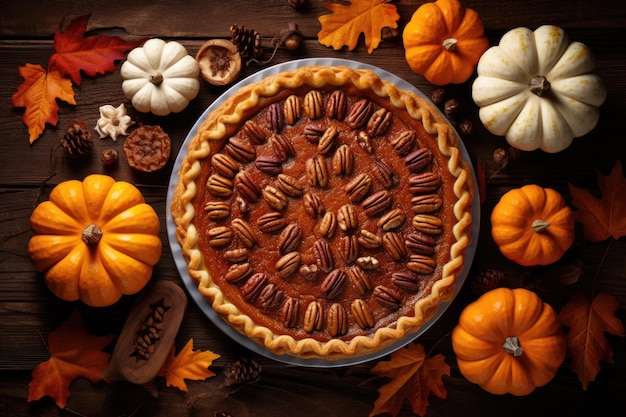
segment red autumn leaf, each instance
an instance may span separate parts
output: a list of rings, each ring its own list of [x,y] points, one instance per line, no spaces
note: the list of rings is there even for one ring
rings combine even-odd
[[[390,361],[379,362],[371,371],[378,376],[390,378],[391,381],[379,388],[379,396],[375,402],[374,408],[369,415],[370,417],[387,412],[394,416],[398,414],[405,399],[409,401],[415,414],[423,416],[429,403],[428,398],[431,392],[440,398],[445,399],[447,395],[447,391],[443,385],[442,376],[450,374],[450,368],[445,362],[445,357],[439,354],[427,359],[422,345],[412,343],[407,347],[392,353]]]
[[[90,76],[115,71],[115,61],[123,59],[126,52],[143,43],[145,39],[129,42],[117,36],[113,37],[104,35],[85,36],[89,15],[85,15],[75,18],[62,33],[60,27],[55,34],[54,41],[55,53],[49,58],[49,71],[58,70],[61,74],[69,76],[75,84],[80,85],[81,81],[81,70]]]
[[[581,294],[575,294],[560,312],[559,317],[562,324],[570,328],[567,337],[568,354],[571,358],[571,368],[578,375],[584,389],[586,390],[589,382],[594,380],[600,369],[600,361],[613,363],[613,353],[612,348],[605,336],[604,332],[617,336],[624,336],[624,326],[614,314],[619,307],[619,302],[616,298],[601,292],[590,305],[588,298]]]
[[[381,40],[381,32],[384,27],[397,28],[397,22],[400,18],[395,5],[387,4],[390,0],[358,0],[346,5],[334,3],[325,4],[325,7],[333,13],[318,17],[322,27],[318,35],[319,42],[326,46],[332,46],[336,51],[347,45],[348,50],[353,50],[356,46],[362,32],[365,38],[365,43],[370,54],[377,48]]]
[[[190,339],[176,357],[173,347],[168,358],[158,374],[166,378],[166,386],[174,386],[182,391],[187,392],[188,390],[184,380],[202,380],[216,375],[208,369],[212,362],[221,356],[208,350],[204,351],[199,350],[193,351],[193,339]]]
[[[52,357],[47,361],[42,363],[35,368],[32,373],[33,378],[29,385],[28,401],[35,401],[45,396],[51,396],[60,408],[64,408],[70,395],[69,387],[73,380],[79,377],[83,377],[95,383],[101,380],[100,376],[108,364],[110,355],[101,350],[109,345],[115,337],[114,335],[102,336],[89,335],[86,331],[81,318],[78,312],[74,312],[69,320],[48,335],[48,348]]]
[[[71,81],[62,77],[57,71],[47,73],[40,65],[27,64],[19,68],[20,75],[24,78],[24,82],[19,86],[18,91],[12,96],[12,106],[17,107],[25,107],[26,109],[22,117],[23,122],[28,126],[29,140],[31,144],[40,136],[44,129],[46,123],[56,125],[58,121],[58,106],[56,99],[62,100],[70,104],[76,104]]]
[[[602,241],[611,237],[617,239],[626,235],[626,182],[620,160],[618,161],[608,176],[597,173],[597,181],[601,194],[601,198],[594,197],[589,191],[575,187],[569,183],[569,188],[573,198],[573,204],[577,209],[575,213],[576,220],[582,224],[585,239],[594,242]]]

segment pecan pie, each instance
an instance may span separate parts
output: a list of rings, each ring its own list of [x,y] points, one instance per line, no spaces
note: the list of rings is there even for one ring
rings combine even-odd
[[[450,299],[463,268],[470,239],[473,180],[468,163],[461,157],[456,132],[431,104],[412,92],[401,90],[370,71],[339,67],[309,66],[268,77],[238,90],[204,120],[190,143],[180,169],[171,207],[177,234],[191,277],[215,310],[237,330],[274,353],[334,360],[373,353],[418,330],[437,310],[441,303]]]

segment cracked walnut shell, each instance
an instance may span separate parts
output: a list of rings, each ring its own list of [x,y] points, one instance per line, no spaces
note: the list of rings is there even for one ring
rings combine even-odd
[[[133,168],[145,172],[154,172],[164,167],[169,159],[171,151],[171,140],[165,131],[159,126],[141,126],[132,132],[125,141],[123,148],[125,157],[128,163]]]

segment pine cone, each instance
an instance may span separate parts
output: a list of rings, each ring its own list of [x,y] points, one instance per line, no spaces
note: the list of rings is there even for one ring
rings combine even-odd
[[[263,52],[263,49],[261,45],[261,35],[253,29],[249,29],[244,26],[240,27],[236,25],[231,25],[230,29],[231,35],[231,41],[236,45],[243,60],[246,60],[250,58],[257,58],[261,56]]]
[[[474,293],[478,295],[481,295],[487,292],[496,288],[501,287],[505,279],[505,276],[503,272],[498,270],[492,269],[487,269],[480,272],[473,280],[471,284],[471,288]]]
[[[73,120],[67,130],[60,142],[70,157],[75,158],[83,156],[87,154],[91,151],[93,144],[92,136],[84,122],[77,120]]]
[[[255,382],[259,379],[262,368],[261,366],[254,358],[245,356],[234,362],[227,364],[224,369],[224,373],[226,378],[226,385],[229,386]]]

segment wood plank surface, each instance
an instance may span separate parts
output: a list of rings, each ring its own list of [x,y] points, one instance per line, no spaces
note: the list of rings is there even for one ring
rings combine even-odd
[[[159,398],[152,398],[144,388],[121,382],[92,384],[82,378],[73,383],[67,409],[61,411],[50,398],[27,403],[32,369],[50,357],[43,340],[76,310],[80,311],[90,332],[103,335],[119,333],[134,298],[127,297],[112,307],[98,309],[59,300],[49,292],[27,255],[26,247],[32,234],[28,220],[36,204],[47,199],[53,186],[67,179],[80,179],[91,173],[104,173],[136,184],[160,216],[164,251],[153,277],[182,284],[169,247],[166,228],[166,192],[174,157],[163,171],[144,175],[131,169],[121,156],[123,140],[95,139],[91,157],[80,161],[69,160],[58,142],[71,120],[81,120],[93,128],[99,116],[98,108],[105,104],[130,104],[121,91],[120,62],[113,73],[84,78],[80,86],[73,85],[77,106],[60,103],[58,125],[48,125],[40,138],[31,146],[22,117],[24,108],[13,108],[10,100],[22,81],[17,69],[28,62],[45,67],[54,48],[52,38],[60,23],[90,13],[89,33],[122,36],[126,38],[156,37],[179,40],[193,56],[208,39],[228,37],[231,23],[253,28],[269,39],[289,22],[296,22],[305,38],[302,48],[295,52],[279,49],[270,64],[247,66],[244,75],[293,59],[326,57],[350,59],[378,66],[405,79],[429,96],[436,87],[411,71],[406,62],[401,37],[385,41],[370,55],[361,41],[355,51],[335,51],[318,43],[319,15],[329,13],[321,1],[309,0],[303,9],[295,10],[285,0],[185,1],[55,0],[3,2],[0,12],[0,416],[149,416],[153,417],[214,416],[217,411],[227,411],[233,416],[366,416],[372,411],[378,388],[387,381],[371,374],[374,361],[349,367],[322,369],[292,366],[259,356],[263,369],[260,380],[237,390],[224,386],[223,368],[249,352],[222,333],[191,300],[176,340],[178,350],[192,337],[195,349],[209,349],[222,356],[210,367],[218,375],[205,381],[188,381],[189,393],[159,385]],[[618,160],[626,165],[624,122],[626,108],[626,3],[622,0],[516,0],[501,2],[490,0],[466,0],[463,4],[478,11],[492,45],[496,44],[503,33],[515,27],[554,24],[566,29],[571,39],[588,44],[597,59],[597,72],[603,79],[609,92],[596,128],[564,151],[553,155],[538,151],[525,153],[502,170],[492,159],[493,150],[506,145],[502,138],[489,134],[476,117],[478,110],[471,100],[471,82],[447,87],[448,95],[460,100],[464,114],[474,122],[474,133],[463,138],[473,162],[486,164],[486,199],[481,211],[481,234],[468,282],[485,268],[499,268],[507,274],[507,285],[530,287],[559,310],[574,292],[592,293],[607,292],[619,299],[618,319],[626,321],[626,239],[597,243],[585,242],[578,224],[576,244],[558,265],[540,268],[523,268],[503,258],[490,237],[489,213],[502,194],[511,188],[534,182],[557,189],[571,202],[568,184],[591,189],[597,194],[596,172],[606,175]],[[476,297],[467,283],[442,317],[418,341],[427,349],[444,355],[452,374],[443,379],[448,394],[445,400],[430,395],[426,416],[466,417],[525,416],[597,416],[601,407],[615,415],[626,415],[626,338],[607,335],[613,350],[613,363],[601,362],[601,371],[585,392],[567,359],[552,382],[525,397],[495,396],[467,381],[458,371],[449,335],[464,307]],[[202,84],[200,93],[183,112],[162,118],[128,109],[136,123],[162,126],[172,139],[173,156],[179,152],[189,130],[205,109],[227,89]],[[568,287],[558,283],[556,267],[577,261],[584,265],[584,278]],[[401,29],[424,0],[392,1],[399,9]],[[114,167],[105,167],[98,161],[101,150],[115,148],[123,159]],[[398,416],[415,415],[406,401]]]

